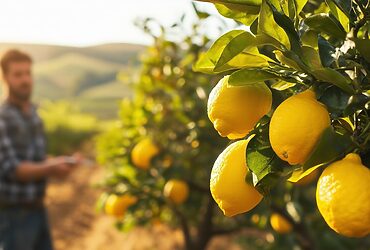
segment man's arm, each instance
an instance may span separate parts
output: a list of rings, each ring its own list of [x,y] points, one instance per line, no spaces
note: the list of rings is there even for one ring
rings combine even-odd
[[[4,121],[0,119],[0,178],[5,177],[15,179],[19,181],[26,182],[41,180],[50,176],[53,176],[61,178],[67,176],[72,170],[74,165],[67,162],[66,160],[67,158],[62,156],[48,159],[42,162],[23,162],[18,159],[15,149],[13,147],[12,142],[7,133],[6,128]]]
[[[55,157],[57,158],[52,158],[39,163],[31,162],[22,162],[16,166],[14,174],[15,178],[19,181],[25,182],[41,180],[51,176],[59,178],[65,177],[70,173],[74,166],[66,162],[66,157]]]

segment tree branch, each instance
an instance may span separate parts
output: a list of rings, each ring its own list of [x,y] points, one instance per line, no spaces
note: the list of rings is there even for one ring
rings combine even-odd
[[[188,250],[192,250],[193,248],[193,242],[190,233],[189,224],[188,226],[187,220],[180,210],[177,208],[175,204],[170,203],[169,205],[172,210],[179,220],[180,222],[184,237],[186,248]]]

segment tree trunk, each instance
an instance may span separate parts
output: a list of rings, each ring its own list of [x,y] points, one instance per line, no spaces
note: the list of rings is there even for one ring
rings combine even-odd
[[[194,246],[193,250],[204,250],[207,246],[209,242],[212,237],[213,228],[212,217],[213,219],[214,202],[211,196],[209,196],[207,202],[204,213],[202,217],[203,220],[201,221],[199,226],[198,228],[197,237]]]

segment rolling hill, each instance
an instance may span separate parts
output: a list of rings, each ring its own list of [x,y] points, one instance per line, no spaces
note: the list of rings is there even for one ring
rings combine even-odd
[[[34,69],[35,89],[34,98],[36,102],[41,102],[46,99],[57,101],[60,100],[67,100],[79,106],[83,111],[92,113],[100,118],[111,118],[116,112],[117,102],[124,97],[131,97],[131,92],[128,86],[123,83],[116,80],[117,73],[122,71],[130,74],[138,67],[138,56],[145,48],[144,46],[132,44],[109,44],[87,47],[73,47],[46,45],[28,44],[0,44],[0,54],[10,48],[16,48],[29,53],[34,58]]]

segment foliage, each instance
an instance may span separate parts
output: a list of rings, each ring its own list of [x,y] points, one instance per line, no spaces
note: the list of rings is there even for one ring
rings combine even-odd
[[[97,143],[98,161],[106,167],[108,174],[102,185],[106,193],[124,194],[128,193],[139,198],[136,204],[128,208],[125,218],[116,224],[123,230],[128,229],[135,225],[146,225],[158,219],[167,224],[181,227],[184,234],[187,249],[203,249],[211,238],[216,235],[230,233],[240,229],[240,224],[249,224],[249,217],[234,219],[225,218],[215,206],[209,190],[209,175],[215,159],[226,145],[227,141],[219,137],[208,120],[206,113],[207,96],[214,84],[219,80],[220,76],[209,76],[192,71],[192,66],[197,59],[198,55],[209,42],[208,38],[199,32],[208,14],[197,10],[200,20],[194,24],[191,34],[184,34],[182,25],[185,17],[170,27],[164,27],[150,19],[144,20],[141,24],[142,28],[154,37],[154,42],[141,57],[142,65],[138,76],[131,80],[131,84],[134,91],[134,99],[124,99],[120,106],[120,119],[111,130],[99,136]],[[148,170],[143,170],[134,166],[130,157],[131,151],[138,142],[149,137],[160,147],[160,154],[153,159],[152,164]],[[188,199],[184,204],[176,205],[168,200],[163,193],[165,183],[171,179],[179,179],[187,182],[190,190]],[[98,206],[103,208],[107,195],[103,194]],[[173,42],[168,39],[169,34],[177,37],[177,41]],[[161,34],[153,35],[152,30],[161,30]]]
[[[61,102],[46,102],[42,103],[39,113],[44,122],[47,139],[48,153],[53,155],[68,154],[74,153],[75,151],[79,150],[83,143],[84,143],[91,139],[100,129],[96,126],[97,122],[95,117],[90,115],[81,113],[77,108],[66,102],[59,101]]]
[[[212,74],[230,74],[229,83],[235,86],[246,85],[267,84],[273,92],[273,110],[284,100],[294,94],[310,88],[316,92],[319,100],[326,105],[331,115],[332,125],[324,133],[307,161],[300,165],[292,166],[280,160],[271,148],[268,133],[270,119],[273,112],[262,118],[250,134],[254,134],[246,153],[248,166],[253,173],[253,182],[256,188],[267,197],[273,210],[278,210],[294,223],[296,236],[278,237],[274,244],[270,244],[266,249],[278,248],[280,243],[299,246],[306,249],[346,249],[356,246],[365,249],[370,245],[367,239],[354,241],[340,237],[327,230],[314,207],[314,195],[310,196],[298,188],[294,188],[284,180],[295,182],[319,167],[324,167],[328,164],[343,157],[346,153],[353,152],[361,154],[364,163],[369,167],[370,143],[370,63],[369,56],[370,2],[365,0],[346,1],[268,0],[204,0],[214,3],[220,14],[241,24],[242,28],[228,32],[215,41],[208,51],[203,54],[194,66],[194,71]],[[270,211],[265,211],[264,215],[268,215]]]

